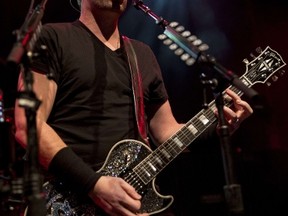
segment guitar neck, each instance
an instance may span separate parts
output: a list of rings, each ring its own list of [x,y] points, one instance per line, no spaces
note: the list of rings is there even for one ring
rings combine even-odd
[[[154,179],[157,174],[161,171],[174,159],[189,145],[207,129],[211,124],[217,120],[214,111],[216,108],[215,99],[209,104],[207,109],[203,109],[189,121],[178,131],[143,160],[138,165],[133,168],[133,170],[144,183],[147,184]],[[274,74],[279,70],[286,65],[281,56],[275,51],[268,46],[261,52],[259,56],[249,63],[246,64],[246,72],[240,79],[248,88],[257,83],[265,83]],[[233,103],[227,94],[223,93],[224,105],[230,107]],[[230,89],[240,96],[244,93],[232,85],[228,88]]]
[[[148,183],[174,159],[189,145],[208,128],[211,124],[217,120],[214,111],[216,108],[215,99],[211,102],[210,102],[207,109],[203,109],[183,126],[182,128],[166,141],[142,161],[133,169],[136,174],[142,179],[144,183]],[[232,102],[224,92],[224,104],[230,107]],[[240,96],[244,94],[236,88],[232,86],[228,88],[232,90]],[[239,79],[249,87],[251,84],[243,76]]]

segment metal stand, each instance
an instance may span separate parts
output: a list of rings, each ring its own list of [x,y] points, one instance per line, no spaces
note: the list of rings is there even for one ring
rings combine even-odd
[[[28,207],[27,216],[37,216],[46,215],[46,210],[44,197],[42,191],[42,186],[43,184],[42,177],[39,171],[39,165],[38,156],[39,158],[38,149],[38,143],[36,118],[36,114],[39,107],[41,103],[37,98],[32,88],[33,84],[33,78],[32,73],[29,68],[31,67],[26,67],[23,72],[24,76],[24,80],[25,90],[20,93],[18,101],[19,101],[19,106],[24,108],[26,117],[27,127],[27,143],[25,167],[24,178],[24,191],[25,197],[28,203]]]
[[[47,0],[43,0],[30,14],[30,12],[21,28],[17,32],[17,39],[7,59],[7,66],[14,68],[18,68],[19,64],[23,66],[24,91],[19,93],[18,102],[19,100],[19,106],[25,108],[25,113],[27,125],[27,145],[24,172],[24,197],[28,204],[28,210],[26,214],[28,216],[42,216],[46,215],[46,210],[44,197],[42,191],[42,186],[43,184],[42,177],[39,171],[37,127],[36,120],[36,114],[40,104],[40,102],[33,91],[33,75],[30,69],[30,64],[34,56],[33,49],[36,41],[41,30],[41,21],[44,14],[44,11]]]
[[[222,88],[220,83],[216,78],[208,79],[205,74],[201,74],[200,78],[202,83],[204,87],[204,102],[203,106],[205,107],[206,99],[205,95],[207,87],[210,87],[212,90],[215,98],[215,102],[218,113],[218,130],[220,139],[222,158],[226,184],[224,187],[224,193],[228,215],[233,216],[239,216],[244,214],[244,209],[241,190],[241,186],[237,183],[234,170],[233,154],[231,150],[230,137],[230,132],[225,118],[223,109],[225,104],[224,101]]]
[[[218,112],[218,120],[219,134],[221,145],[223,164],[225,176],[226,185],[224,187],[224,193],[227,206],[228,214],[231,215],[243,215],[244,211],[242,196],[241,187],[236,181],[234,170],[233,154],[231,150],[230,139],[230,134],[224,114],[223,109],[224,104],[222,92],[215,93],[215,99],[216,105]]]

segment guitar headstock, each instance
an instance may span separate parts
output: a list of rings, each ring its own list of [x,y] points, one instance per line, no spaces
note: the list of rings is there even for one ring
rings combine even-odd
[[[168,25],[172,28],[189,43],[198,48],[199,51],[205,51],[209,49],[209,46],[202,41],[202,40],[198,38],[189,31],[184,28],[186,27],[184,27],[177,22],[172,22]],[[186,63],[186,65],[190,66],[194,64],[196,60],[183,49],[180,47],[164,33],[159,35],[158,34],[158,39],[162,40],[164,45],[168,46],[170,50],[174,51],[174,53],[178,56],[180,56],[180,59]]]
[[[281,70],[286,64],[283,60],[281,56],[274,50],[268,46],[263,50],[263,52],[261,48],[257,48],[256,51],[258,55],[259,56],[255,56],[252,52],[250,56],[253,60],[249,62],[248,58],[243,60],[243,61],[246,65],[246,73],[242,76],[246,79],[244,81],[249,83],[249,85],[253,85],[257,83],[266,83],[269,87],[272,83],[267,81],[269,80],[276,81],[278,80],[278,75],[282,75],[286,72],[283,70]],[[275,73],[279,71],[281,73]]]

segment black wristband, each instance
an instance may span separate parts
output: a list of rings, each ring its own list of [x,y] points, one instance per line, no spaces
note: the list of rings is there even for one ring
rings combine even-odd
[[[53,158],[49,166],[49,172],[55,175],[56,179],[63,181],[68,185],[72,187],[78,192],[87,194],[94,186],[97,181],[101,176],[101,174],[97,173],[84,162],[81,158],[76,155],[70,147],[65,147],[58,152]]]

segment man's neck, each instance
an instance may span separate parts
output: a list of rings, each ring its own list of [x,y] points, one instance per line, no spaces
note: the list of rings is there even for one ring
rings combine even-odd
[[[118,26],[118,16],[113,15],[109,14],[107,16],[107,12],[104,16],[95,16],[94,17],[92,13],[82,13],[79,19],[93,34],[109,48],[114,51],[115,50],[119,48],[120,48],[120,36]]]

